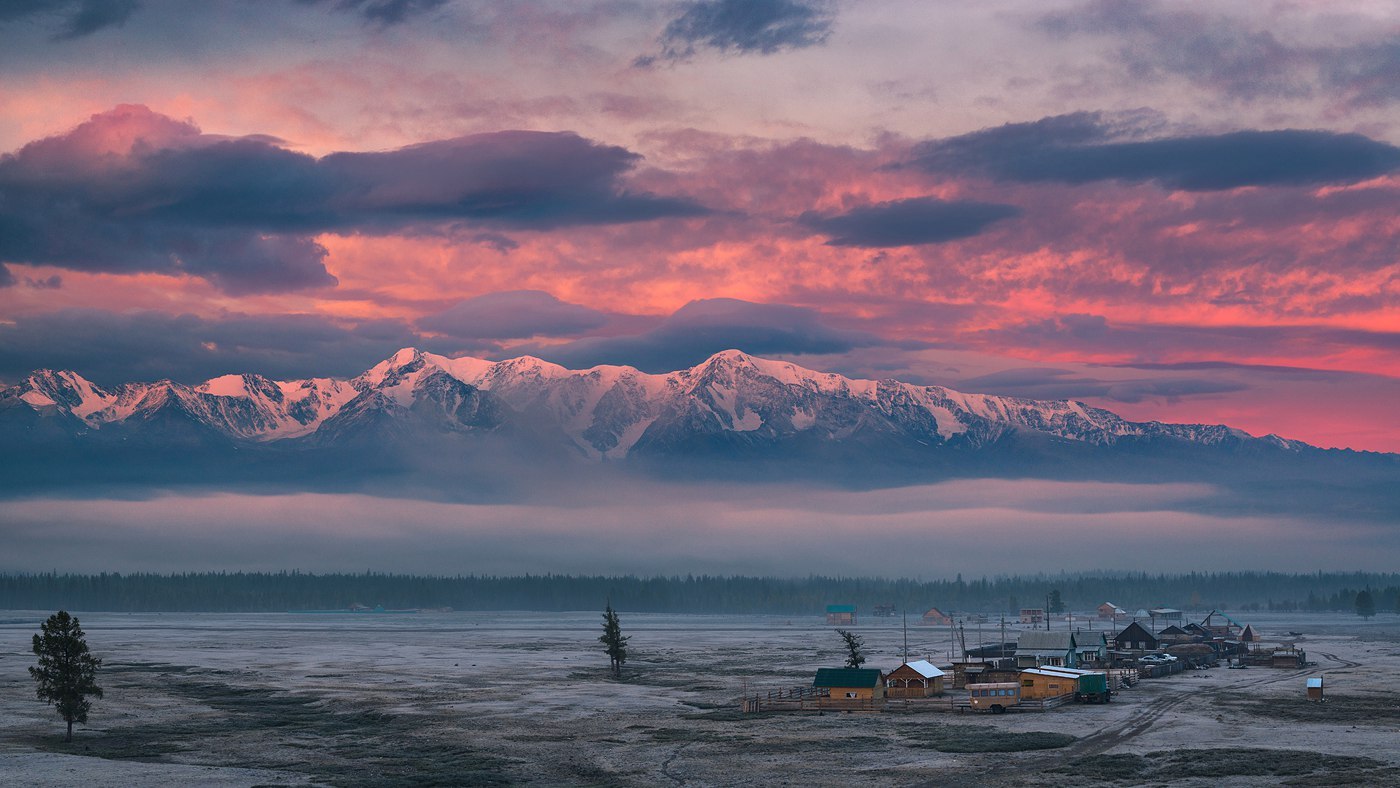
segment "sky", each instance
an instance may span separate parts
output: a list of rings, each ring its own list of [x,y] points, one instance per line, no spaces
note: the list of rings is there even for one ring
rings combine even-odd
[[[1224,424],[1328,447],[1400,453],[1400,54],[1400,6],[1386,1],[927,0],[223,0],[25,0],[0,4],[0,384],[14,384],[35,368],[73,369],[102,384],[166,378],[192,383],[235,371],[287,378],[355,375],[404,346],[495,359],[531,354],[572,367],[627,363],[651,372],[684,368],[728,347],[855,377],[898,379],[974,392],[1085,401],[1132,419]]]

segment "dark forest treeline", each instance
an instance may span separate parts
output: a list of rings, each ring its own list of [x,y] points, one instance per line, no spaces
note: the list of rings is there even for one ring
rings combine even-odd
[[[1131,611],[1156,605],[1186,609],[1352,610],[1359,590],[1370,589],[1378,613],[1394,612],[1400,604],[1400,574],[1356,573],[1287,574],[1254,572],[1167,574],[1069,574],[924,581],[908,579],[822,577],[790,578],[726,576],[674,576],[666,577],[549,575],[444,577],[389,574],[315,574],[293,571],[272,573],[96,574],[0,574],[0,609],[141,612],[278,612],[297,609],[344,609],[356,604],[389,609],[449,607],[458,610],[593,610],[609,599],[617,609],[634,612],[815,614],[831,603],[856,604],[863,613],[882,603],[917,614],[934,605],[947,612],[1015,613],[1020,607],[1043,607],[1048,594],[1055,589],[1070,609],[1088,610],[1107,600]]]

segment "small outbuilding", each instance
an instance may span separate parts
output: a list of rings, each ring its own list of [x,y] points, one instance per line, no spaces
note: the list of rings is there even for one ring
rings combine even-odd
[[[1260,638],[1257,632],[1251,624],[1247,624],[1241,632],[1238,638],[1240,642],[1252,643],[1259,642]]]
[[[832,625],[852,625],[856,624],[856,606],[851,604],[832,604],[827,606],[826,611],[826,623]]]
[[[820,689],[828,689],[830,699],[849,699],[872,700],[884,698],[884,688],[882,672],[877,669],[851,668],[822,668],[817,670],[812,687]]]
[[[945,672],[926,660],[920,660],[912,662],[906,662],[885,675],[885,696],[893,698],[920,698],[940,695],[944,692]]]
[[[1020,609],[1019,618],[1019,623],[1023,624],[1036,625],[1044,623],[1046,615],[1044,609],[1028,608]]]
[[[1306,679],[1306,687],[1307,699],[1315,701],[1320,701],[1324,700],[1324,686],[1323,677],[1319,676]]]

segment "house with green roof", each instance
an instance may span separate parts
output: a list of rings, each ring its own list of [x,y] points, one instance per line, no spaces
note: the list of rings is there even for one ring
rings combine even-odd
[[[878,669],[852,668],[819,668],[813,683],[814,688],[827,689],[831,699],[848,699],[875,700],[884,698],[883,672]]]
[[[828,624],[835,625],[854,625],[856,622],[856,606],[852,604],[829,604],[826,609],[826,620]]]

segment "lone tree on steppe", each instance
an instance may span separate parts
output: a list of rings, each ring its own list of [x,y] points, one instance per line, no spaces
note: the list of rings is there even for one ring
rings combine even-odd
[[[848,654],[845,665],[848,668],[858,668],[867,660],[862,651],[864,645],[862,637],[847,630],[837,629],[837,633],[843,638]]]
[[[41,624],[41,634],[34,635],[32,649],[38,660],[38,665],[29,667],[29,673],[37,683],[37,698],[53,705],[58,713],[67,723],[65,742],[71,742],[74,722],[86,723],[91,704],[89,696],[101,698],[104,692],[96,683],[96,671],[101,665],[101,660],[91,655],[78,619],[61,610]]]
[[[611,670],[615,678],[620,678],[622,666],[625,662],[627,657],[627,642],[631,637],[622,635],[619,618],[609,602],[603,615],[604,619],[604,634],[599,637],[599,641],[604,644],[606,652],[610,659]]]
[[[1369,590],[1362,590],[1357,595],[1355,601],[1355,611],[1357,615],[1365,618],[1369,618],[1375,615],[1376,609],[1376,605],[1373,596]]]

